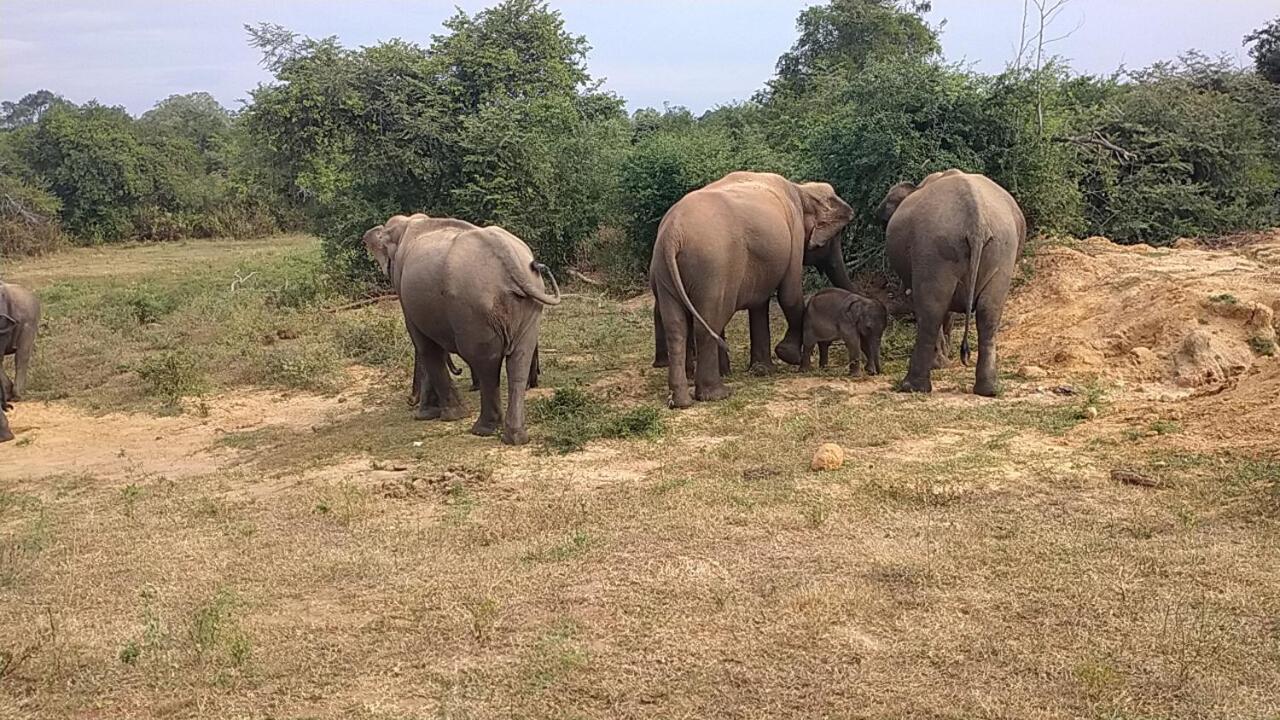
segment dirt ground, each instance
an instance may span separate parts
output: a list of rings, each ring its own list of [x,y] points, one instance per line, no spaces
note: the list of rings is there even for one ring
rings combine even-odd
[[[403,401],[407,373],[351,364],[332,393],[240,387],[183,399],[181,413],[102,411],[64,397],[24,402],[10,416],[19,441],[0,446],[0,717],[493,718],[505,717],[1275,718],[1280,716],[1280,364],[1273,353],[1280,307],[1280,232],[1215,249],[1186,241],[1174,249],[1122,248],[1100,239],[1040,246],[1004,317],[1001,398],[971,396],[971,370],[941,370],[932,397],[893,394],[910,331],[886,343],[888,376],[852,379],[832,371],[733,377],[731,399],[664,416],[658,439],[594,440],[581,451],[557,455],[536,442],[516,449],[464,434],[469,423],[413,423]],[[574,384],[620,406],[660,406],[665,376],[650,367],[649,306],[644,300],[620,303],[579,292],[545,317],[543,397]],[[6,279],[39,287],[99,276],[90,263],[57,256],[20,264]],[[150,247],[103,251],[141,276],[179,272],[183,249]],[[846,464],[835,472],[810,472],[809,457],[825,441],[842,445]],[[212,258],[268,250],[229,243],[190,246]],[[729,332],[731,348],[746,349],[744,317]]]

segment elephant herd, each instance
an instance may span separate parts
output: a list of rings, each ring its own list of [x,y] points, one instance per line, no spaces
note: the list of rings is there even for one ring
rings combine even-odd
[[[855,293],[844,264],[840,236],[855,212],[826,182],[797,183],[770,173],[734,172],[683,197],[666,212],[659,225],[648,277],[654,300],[655,367],[666,367],[672,409],[729,397],[723,378],[729,368],[725,328],[736,311],[749,312],[750,362],[755,370],[771,370],[774,355],[787,364],[808,368],[815,346],[825,368],[830,344],[838,339],[848,346],[851,374],[880,372],[880,340],[889,319],[883,304]],[[520,238],[499,227],[481,227],[459,220],[417,214],[396,216],[364,233],[362,243],[396,291],[415,354],[412,393],[415,419],[454,421],[469,416],[451,376],[459,374],[450,357],[457,353],[469,366],[482,406],[470,432],[486,437],[500,432],[504,444],[525,444],[525,390],[537,384],[541,309],[562,302],[555,278]],[[886,225],[886,257],[905,287],[916,318],[917,338],[900,391],[931,392],[931,371],[943,360],[951,312],[966,315],[961,360],[968,364],[970,327],[976,318],[978,345],[975,393],[990,396],[996,392],[996,332],[1026,234],[1025,218],[1014,199],[996,183],[981,175],[949,170],[891,187],[876,213]],[[0,283],[0,355],[16,355],[16,376],[12,383],[0,367],[0,442],[14,439],[3,412],[24,392],[41,309],[35,295],[15,285]],[[803,267],[820,269],[836,287],[803,297]],[[769,306],[775,296],[788,322],[785,337],[771,350]],[[504,365],[508,382],[505,417],[499,386]]]
[[[687,408],[695,401],[716,401],[731,395],[723,380],[729,366],[725,328],[737,310],[749,312],[750,362],[755,369],[771,369],[773,354],[787,364],[808,368],[815,346],[825,368],[829,344],[841,339],[849,348],[851,374],[880,372],[880,341],[888,320],[883,304],[855,293],[843,261],[840,235],[855,213],[827,182],[796,183],[770,173],[734,172],[680,199],[661,219],[648,276],[654,300],[655,367],[667,367],[670,408]],[[503,443],[527,443],[524,393],[537,376],[537,350],[542,308],[561,302],[555,279],[519,238],[502,229],[418,214],[398,215],[364,233],[363,244],[397,292],[415,352],[414,384],[415,418],[453,420],[467,416],[450,374],[457,374],[449,355],[458,353],[471,368],[481,394],[481,413],[470,431],[487,437],[501,426]],[[910,296],[919,331],[901,391],[931,392],[931,372],[944,358],[945,334],[952,311],[966,315],[961,360],[969,363],[969,331],[976,317],[978,348],[975,393],[990,396],[996,393],[995,335],[1026,234],[1025,219],[1015,200],[995,182],[981,175],[949,170],[891,188],[876,213],[886,225],[886,256]],[[804,298],[802,280],[804,266],[818,267],[837,286]],[[770,351],[769,303],[776,297],[788,323],[785,337]],[[507,370],[507,412],[504,421],[498,389],[502,364]]]

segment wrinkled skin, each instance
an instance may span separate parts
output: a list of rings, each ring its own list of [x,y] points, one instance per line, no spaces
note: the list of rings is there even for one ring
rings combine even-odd
[[[860,357],[865,359],[865,369],[868,375],[876,375],[880,373],[881,340],[888,323],[888,313],[884,305],[878,301],[838,288],[828,288],[814,294],[806,303],[804,318],[800,370],[809,370],[813,350],[816,345],[819,351],[819,367],[826,368],[828,364],[828,350],[833,341],[842,340],[848,349],[850,375],[861,375],[862,369],[859,365]]]
[[[4,383],[0,383],[0,443],[12,441],[15,437],[10,428],[6,412],[12,408],[8,401],[8,396],[5,390]],[[0,314],[0,347],[10,341],[13,334],[18,325],[14,319],[6,315]]]
[[[911,291],[911,300],[917,323],[917,337],[907,375],[898,388],[906,392],[931,392],[931,370],[940,360],[940,347],[949,312],[966,313],[961,359],[967,363],[969,321],[977,317],[978,357],[974,393],[990,397],[997,393],[996,338],[1003,310],[1026,235],[1026,221],[1015,200],[1002,188],[985,176],[950,170],[928,176],[918,185],[905,182],[891,188],[877,213],[886,224],[886,253],[891,267]]]
[[[25,288],[9,283],[0,282],[0,313],[14,321],[15,325],[7,334],[7,339],[0,343],[0,385],[4,386],[6,397],[11,401],[21,400],[25,393],[30,364],[33,356],[40,318],[41,308],[40,302],[33,293]],[[12,380],[3,372],[3,356],[13,355],[15,360],[15,374]]]
[[[666,213],[659,227],[649,274],[655,297],[655,321],[660,323],[669,360],[668,375],[671,408],[689,407],[695,399],[712,402],[730,395],[721,378],[727,367],[727,350],[723,338],[725,327],[736,310],[752,310],[751,365],[771,367],[766,306],[775,292],[788,322],[787,334],[775,350],[780,359],[796,366],[800,361],[800,339],[803,311],[802,274],[805,251],[826,249],[852,218],[852,210],[827,183],[797,184],[775,174],[737,172],[685,196]],[[695,393],[689,394],[688,373],[695,371]]]
[[[542,307],[560,303],[558,288],[544,266],[538,265],[525,242],[499,227],[479,228],[463,221],[412,216],[401,229],[394,219],[365,233],[363,243],[398,292],[407,327],[420,363],[419,403],[414,416],[420,419],[458,420],[468,415],[446,363],[449,352],[460,355],[480,380],[481,414],[470,431],[485,437],[502,428],[502,442],[521,445],[529,440],[525,426],[525,394],[538,341]],[[498,388],[504,362],[507,374],[508,403],[505,420]],[[551,281],[553,292],[548,294],[543,285],[544,272]]]

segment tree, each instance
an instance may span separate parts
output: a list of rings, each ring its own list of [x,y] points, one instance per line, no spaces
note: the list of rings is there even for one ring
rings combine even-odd
[[[69,102],[51,91],[43,89],[27,95],[15,102],[7,101],[0,103],[0,129],[10,130],[34,124],[39,121],[43,114],[53,107],[66,106],[72,106]]]
[[[209,154],[218,150],[224,142],[231,125],[230,113],[205,91],[182,95],[172,95],[156,104],[154,108],[141,116],[138,121],[144,129],[179,137],[192,143],[203,154]]]
[[[1254,60],[1258,73],[1270,82],[1280,84],[1280,16],[1268,24],[1247,36],[1244,41],[1246,45],[1251,45],[1250,54]]]

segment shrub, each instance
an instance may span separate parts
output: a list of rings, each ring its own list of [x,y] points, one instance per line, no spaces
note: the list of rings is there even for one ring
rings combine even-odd
[[[182,397],[201,393],[205,387],[204,375],[196,356],[184,350],[167,350],[155,353],[146,358],[137,369],[148,394],[164,400],[166,404],[176,406]]]
[[[330,343],[310,339],[288,344],[275,346],[268,350],[265,360],[265,379],[267,383],[290,389],[319,390],[335,390],[339,383],[337,377],[341,369],[340,358]]]
[[[558,388],[550,398],[536,400],[530,403],[530,418],[545,427],[544,444],[551,451],[565,453],[581,450],[591,440],[606,438],[616,439],[637,438],[655,439],[662,434],[661,413],[653,408],[635,408],[624,412],[616,409],[608,403],[577,388]]]

